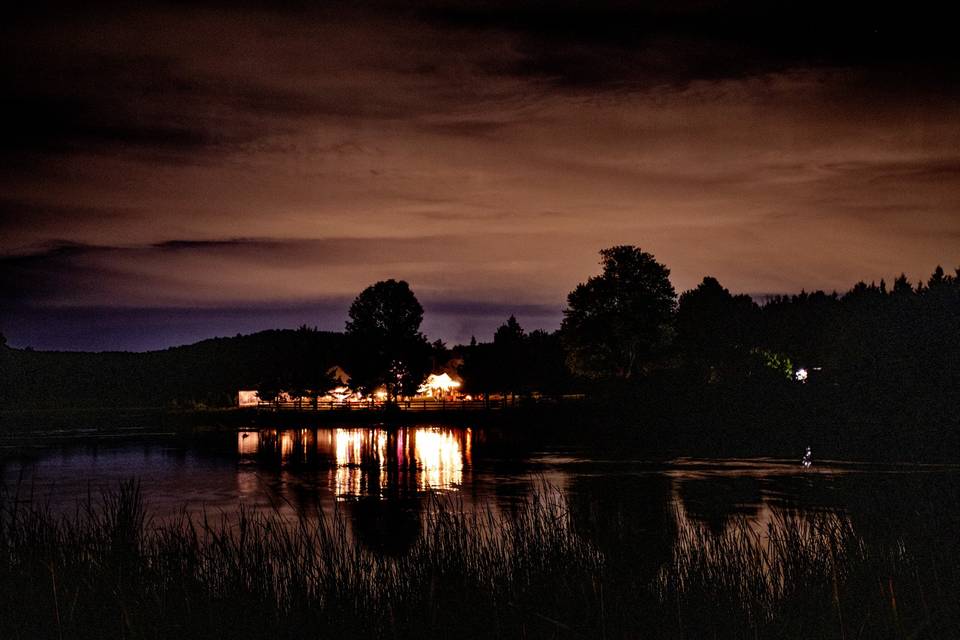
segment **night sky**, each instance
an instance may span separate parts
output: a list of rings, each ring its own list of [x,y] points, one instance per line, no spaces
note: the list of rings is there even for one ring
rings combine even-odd
[[[321,8],[142,3],[135,11],[91,3],[78,8],[32,4],[27,14],[6,11],[0,27],[0,75],[5,107],[0,157],[0,328],[13,346],[43,349],[154,349],[220,335],[305,324],[342,331],[349,302],[368,284],[387,278],[406,279],[426,309],[424,332],[452,343],[490,336],[511,313],[527,328],[558,328],[567,292],[598,270],[598,249],[634,243],[666,263],[679,292],[712,274],[732,291],[761,294],[837,289],[906,272],[911,281],[924,280],[938,263],[951,270],[960,263],[960,51],[954,21],[917,1],[880,14],[879,3],[705,2],[551,2],[438,2],[434,4],[327,2]]]

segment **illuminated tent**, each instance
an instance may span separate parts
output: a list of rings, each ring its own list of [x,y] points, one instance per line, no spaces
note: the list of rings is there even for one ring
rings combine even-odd
[[[462,385],[462,381],[455,373],[456,379],[446,372],[439,374],[432,374],[428,376],[426,380],[418,389],[418,394],[425,395],[431,397],[443,397],[457,392]]]
[[[341,403],[360,400],[360,395],[356,393],[348,387],[351,377],[340,365],[336,365],[329,368],[325,374],[336,383],[335,387],[328,391],[318,399],[323,402],[334,402]]]
[[[351,377],[343,368],[338,365],[335,365],[327,370],[326,375],[339,383],[339,386],[345,386],[349,384]]]

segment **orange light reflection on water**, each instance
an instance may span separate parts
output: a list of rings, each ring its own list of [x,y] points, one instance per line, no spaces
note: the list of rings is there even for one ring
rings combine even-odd
[[[415,443],[414,448],[419,472],[417,478],[417,486],[421,489],[429,488],[440,489],[453,488],[462,484],[462,476],[464,457],[459,438],[450,431],[444,431],[424,429],[418,429],[415,433]]]
[[[337,498],[369,494],[385,495],[390,490],[457,490],[463,481],[464,468],[471,463],[472,431],[434,427],[419,427],[395,430],[355,428],[246,431],[238,433],[237,450],[241,456],[261,455],[276,456],[284,465],[312,460],[331,460],[330,487]]]
[[[402,483],[411,473],[415,475],[415,486],[420,489],[456,490],[462,482],[465,457],[465,447],[469,442],[469,432],[426,428],[419,428],[411,430],[401,430],[393,434],[381,429],[364,430],[338,429],[334,432],[336,469],[333,488],[338,497],[359,495],[364,492],[364,482],[375,474],[379,477],[371,484],[382,492],[390,488],[391,481]],[[396,441],[391,446],[390,438]]]
[[[244,431],[237,434],[238,442],[238,453],[242,456],[253,455],[257,453],[259,446],[259,433],[255,431]]]
[[[334,492],[337,497],[345,495],[360,495],[362,487],[362,467],[363,437],[365,432],[360,430],[338,429],[334,433],[335,455],[336,469],[334,477]]]

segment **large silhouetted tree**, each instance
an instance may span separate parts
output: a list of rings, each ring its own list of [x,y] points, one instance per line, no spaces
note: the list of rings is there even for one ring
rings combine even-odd
[[[657,358],[664,354],[672,341],[672,322],[676,299],[675,291],[669,280],[669,270],[650,254],[632,246],[616,246],[601,251],[602,274],[588,279],[569,294],[562,327],[563,340],[568,352],[568,364],[575,373],[594,378],[613,377],[630,378],[647,371]]]
[[[463,391],[470,394],[483,394],[488,397],[491,392],[498,390],[498,376],[493,343],[479,343],[472,337],[470,344],[462,350],[463,356],[463,362],[460,366],[458,372],[463,379]]]
[[[569,377],[564,361],[564,353],[561,342],[559,331],[549,333],[542,330],[534,330],[526,336],[526,360],[524,372],[528,389],[547,395],[556,396],[564,392],[569,383]]]
[[[262,402],[273,404],[278,402],[282,391],[281,387],[282,383],[276,375],[267,375],[257,384],[257,395]]]
[[[525,385],[526,357],[526,334],[515,317],[511,315],[505,324],[501,325],[494,333],[493,348],[498,374],[497,379],[501,391],[515,395],[521,392]]]
[[[351,371],[351,386],[367,394],[381,385],[385,386],[389,399],[413,393],[429,371],[431,350],[428,342],[419,329],[424,311],[406,282],[389,279],[367,287],[354,301],[349,310],[346,331],[352,341],[354,360]]]
[[[714,278],[708,276],[694,289],[684,292],[679,299],[676,320],[678,339],[688,359],[711,370],[718,366],[735,360],[752,346],[753,335],[758,323],[759,309],[749,296],[743,295],[734,296]]]

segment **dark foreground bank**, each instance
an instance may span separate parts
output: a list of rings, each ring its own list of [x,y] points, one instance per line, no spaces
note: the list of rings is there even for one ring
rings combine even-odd
[[[901,539],[861,538],[843,518],[833,515],[795,516],[782,512],[766,532],[736,526],[719,538],[693,528],[682,530],[669,560],[654,567],[641,544],[628,545],[632,531],[611,532],[625,543],[602,550],[577,532],[561,494],[545,491],[509,515],[467,514],[454,503],[435,497],[424,515],[423,535],[402,555],[376,554],[351,539],[342,515],[293,522],[242,514],[230,528],[213,517],[153,527],[136,484],[130,482],[114,492],[84,501],[70,517],[54,517],[41,505],[4,491],[0,510],[0,638],[318,638],[322,637],[609,638],[953,638],[960,629],[956,593],[960,583],[954,511],[937,502],[918,506],[928,527],[921,546],[907,546]]]

